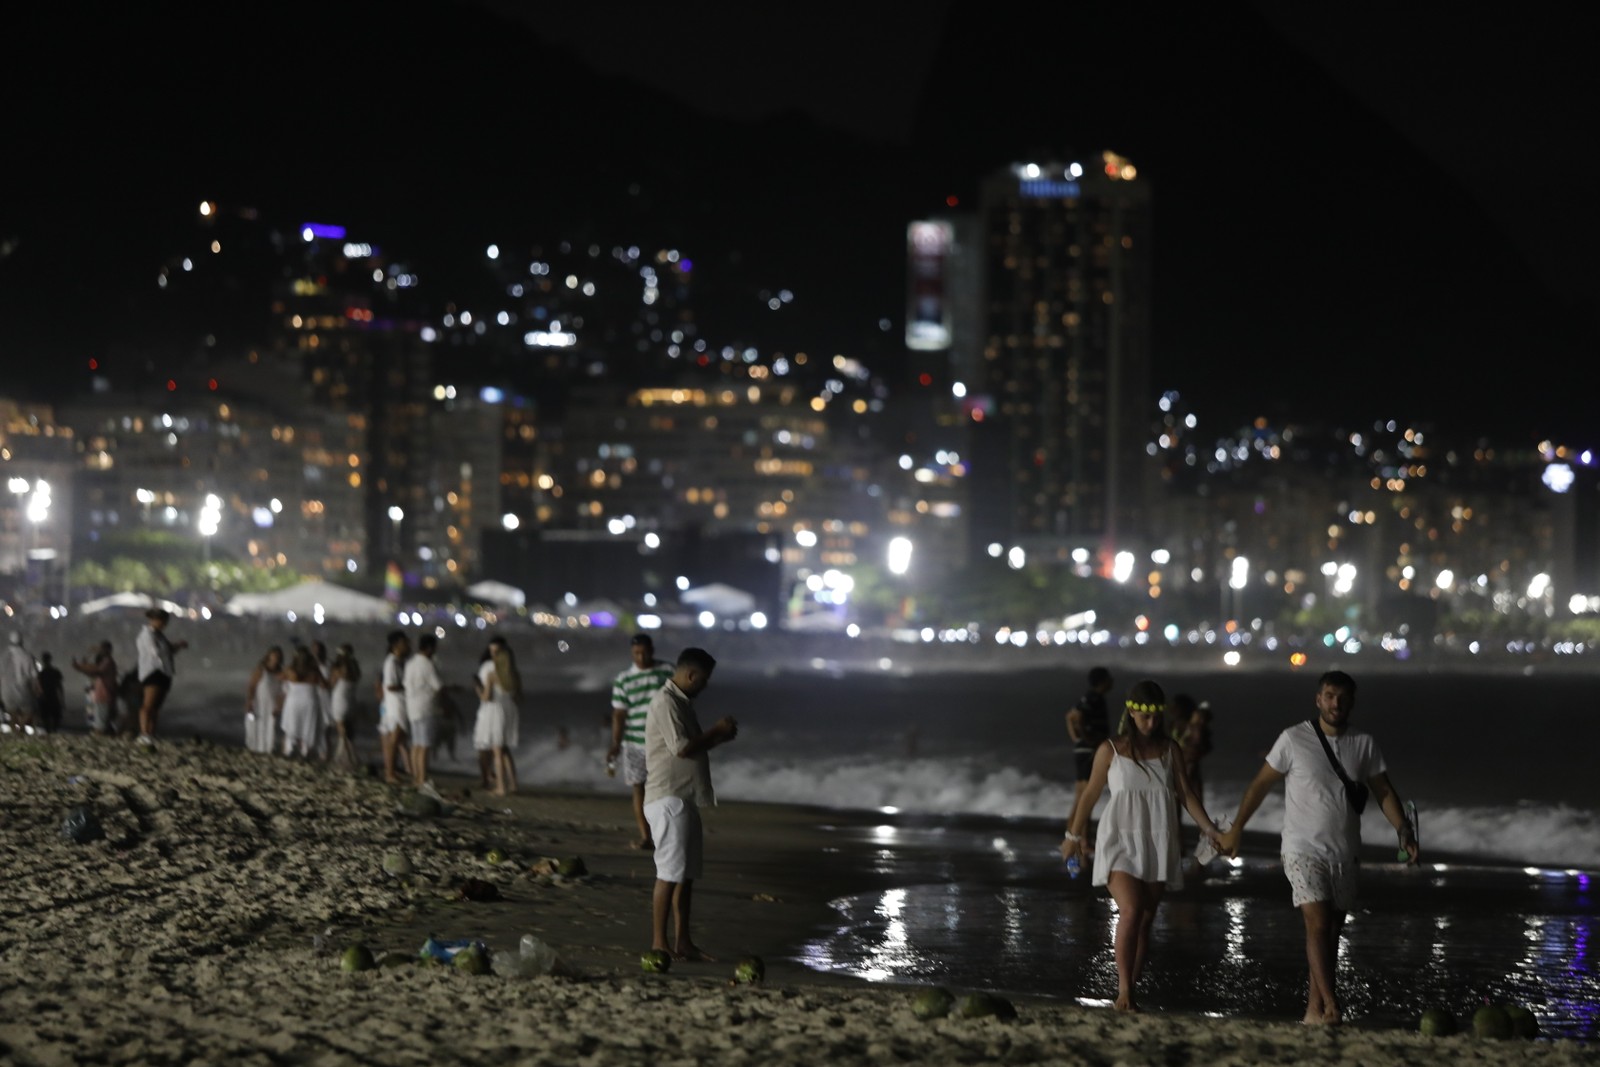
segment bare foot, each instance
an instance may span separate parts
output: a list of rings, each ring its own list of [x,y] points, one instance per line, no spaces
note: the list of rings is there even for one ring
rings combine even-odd
[[[384,779],[387,784],[394,785],[401,784],[401,779],[392,774],[386,774]]]
[[[1321,1020],[1323,1025],[1342,1025],[1342,1011],[1337,1007],[1333,1007],[1324,1010]]]
[[[711,963],[718,962],[715,958],[704,952],[693,944],[688,944],[673,952],[674,959],[689,962],[706,962]]]
[[[1119,1012],[1128,1013],[1140,1013],[1140,1009],[1131,994],[1120,994],[1114,1003],[1114,1009]]]

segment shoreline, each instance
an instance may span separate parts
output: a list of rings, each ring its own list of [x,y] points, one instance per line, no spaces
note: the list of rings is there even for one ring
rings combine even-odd
[[[1538,1064],[1595,1063],[1600,1052],[1573,1041],[1500,1044],[1351,1026],[1332,1031],[1280,1021],[1166,1013],[1129,1017],[1056,1000],[1015,998],[1020,1018],[920,1021],[909,1010],[914,988],[813,971],[783,955],[827,921],[829,900],[894,883],[872,869],[872,848],[852,845],[828,824],[868,824],[835,809],[733,802],[707,813],[706,876],[696,885],[695,939],[723,963],[678,965],[667,975],[641,975],[637,957],[648,942],[649,857],[626,847],[633,828],[626,797],[540,791],[493,799],[454,775],[436,781],[453,812],[435,819],[400,815],[390,787],[207,742],[164,742],[151,753],[94,737],[0,738],[0,855],[9,874],[0,916],[0,1057],[25,1066],[83,1062],[550,1063],[844,1062],[1168,1063],[1175,1047],[1197,1062],[1500,1063],[1508,1053]],[[426,936],[481,938],[504,952],[530,932],[557,948],[566,977],[515,978],[409,965],[349,975],[338,969],[343,945],[358,938],[378,953],[414,954]],[[63,814],[92,803],[107,835],[87,845],[62,840]],[[582,856],[590,873],[572,880],[532,873],[539,858]],[[751,953],[764,957],[768,975],[761,986],[731,986],[734,959]],[[503,899],[492,904],[450,899],[468,877],[495,885]],[[400,879],[382,870],[389,853],[405,853],[413,873]],[[507,862],[487,863],[490,848],[503,850]]]

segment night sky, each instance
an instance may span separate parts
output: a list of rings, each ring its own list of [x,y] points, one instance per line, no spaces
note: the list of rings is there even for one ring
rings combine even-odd
[[[237,8],[175,7],[84,17],[35,12],[14,23],[4,58],[6,193],[0,204],[0,347],[9,393],[70,391],[88,357],[116,349],[131,310],[155,296],[154,269],[186,234],[200,198],[252,204],[289,220],[334,220],[413,255],[443,301],[468,283],[483,245],[562,239],[678,244],[751,291],[747,306],[699,309],[708,330],[770,347],[848,350],[891,372],[899,365],[903,225],[957,196],[971,204],[982,172],[1015,159],[1071,156],[1110,147],[1132,158],[1156,192],[1155,383],[1183,391],[1217,432],[1257,416],[1349,424],[1396,416],[1527,443],[1548,435],[1591,446],[1596,232],[1593,66],[1577,62],[1588,28],[1523,15],[1426,17],[1344,4],[1325,17],[1288,4],[1106,5],[945,2],[769,6],[588,4],[525,15],[523,4],[487,2],[415,5],[273,3]],[[789,287],[799,296],[785,320],[759,317],[756,290]]]

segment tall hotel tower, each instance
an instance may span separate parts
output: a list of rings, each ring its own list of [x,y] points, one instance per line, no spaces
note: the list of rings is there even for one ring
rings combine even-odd
[[[984,180],[972,253],[979,290],[973,352],[951,352],[953,369],[968,368],[974,380],[965,383],[974,420],[973,544],[1007,542],[1054,560],[1085,548],[1104,562],[1119,544],[1141,540],[1152,468],[1145,451],[1154,398],[1150,394],[1150,198],[1147,184],[1128,160],[1108,151],[1098,157],[1013,164]]]

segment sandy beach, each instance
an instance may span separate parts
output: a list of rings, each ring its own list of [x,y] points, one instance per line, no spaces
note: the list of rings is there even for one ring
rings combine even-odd
[[[911,1007],[914,990],[818,975],[779,955],[826,919],[825,901],[852,888],[853,858],[823,851],[816,812],[794,807],[726,803],[708,816],[707,875],[696,887],[696,925],[701,945],[727,962],[677,965],[669,975],[642,975],[638,960],[648,941],[649,859],[627,847],[631,820],[623,797],[530,792],[505,801],[456,778],[437,782],[448,810],[437,818],[402,814],[399,792],[371,781],[199,741],[164,743],[149,753],[120,742],[79,736],[0,737],[0,1061],[22,1065],[82,1064],[803,1063],[1425,1063],[1598,1063],[1600,1050],[1563,1040],[1505,1043],[1358,1028],[1335,1029],[1171,1013],[1128,1017],[1054,1001],[1016,1001],[1018,1018],[918,1020]],[[410,962],[354,974],[340,970],[344,948],[359,941],[378,956],[414,957],[427,937],[481,939],[506,962],[529,932],[555,948],[562,962],[555,976],[469,975]],[[93,808],[105,837],[82,845],[62,838],[62,817],[84,804]],[[749,953],[765,958],[768,978],[758,986],[732,984],[733,960]],[[574,879],[539,873],[541,859],[582,857],[588,873]],[[502,899],[487,903],[460,899],[467,879],[492,884]],[[412,868],[404,877],[385,872],[398,856]]]

